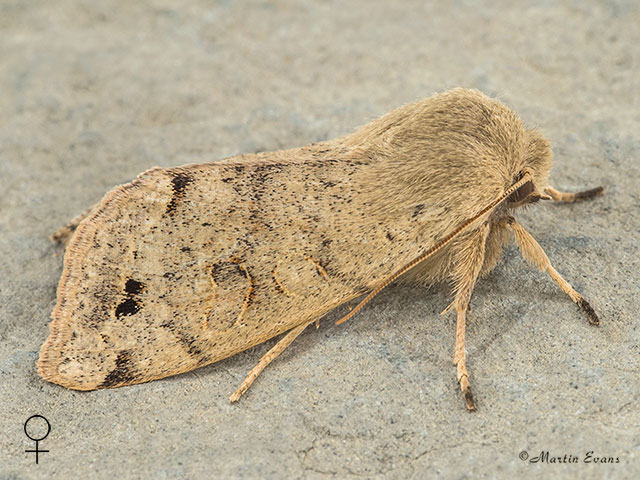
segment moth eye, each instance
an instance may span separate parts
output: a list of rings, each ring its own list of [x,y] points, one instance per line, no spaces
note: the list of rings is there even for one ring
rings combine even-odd
[[[523,200],[529,196],[533,191],[534,193],[535,188],[532,181],[528,181],[511,194],[508,199],[509,203],[517,203]]]

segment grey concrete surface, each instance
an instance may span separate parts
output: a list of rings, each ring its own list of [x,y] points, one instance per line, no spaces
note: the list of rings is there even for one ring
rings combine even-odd
[[[1,0],[0,9],[0,479],[57,478],[640,478],[639,359],[639,290],[640,16],[637,2],[515,1],[393,2],[70,1],[64,2]],[[466,413],[451,363],[455,324],[453,315],[437,315],[450,301],[447,288],[390,287],[346,325],[333,325],[346,308],[331,313],[318,329],[309,329],[262,376],[238,405],[226,400],[273,341],[196,372],[132,387],[87,393],[71,391],[42,381],[34,369],[39,349],[46,337],[62,263],[60,251],[48,241],[48,234],[110,190],[148,168],[214,160],[240,153],[293,147],[340,135],[402,104],[457,85],[478,88],[514,107],[528,124],[537,126],[553,141],[556,163],[551,177],[556,187],[573,190],[604,184],[606,195],[594,201],[572,205],[540,205],[520,215],[521,222],[535,235],[559,271],[589,299],[602,318],[602,326],[595,329],[546,276],[526,265],[512,246],[499,267],[476,288],[468,334],[469,367],[480,411]],[[48,450],[36,466],[22,423],[37,412],[51,421],[51,433],[39,446]],[[575,456],[579,463],[531,463],[518,458],[522,450],[530,455]],[[620,460],[614,464],[583,463],[588,452]]]

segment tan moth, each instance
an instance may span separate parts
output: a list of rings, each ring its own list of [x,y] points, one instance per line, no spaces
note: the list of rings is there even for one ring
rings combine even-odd
[[[170,376],[221,360],[281,334],[286,334],[257,364],[230,400],[238,400],[261,371],[307,327],[337,306],[369,293],[341,322],[350,317],[395,278],[427,284],[446,280],[453,284],[454,300],[448,308],[457,312],[454,364],[468,410],[475,409],[465,362],[465,319],[475,281],[498,264],[503,246],[514,237],[525,259],[550,275],[560,288],[586,313],[592,325],[600,323],[591,306],[556,271],[537,242],[512,216],[519,207],[545,199],[569,202],[601,194],[602,187],[575,194],[559,192],[547,184],[553,158],[549,143],[536,130],[526,129],[516,114],[499,102],[473,90],[458,88],[396,109],[352,133],[336,139],[291,150],[237,156],[222,161],[148,170],[130,183],[114,188],[95,206],[55,233],[52,239],[68,244],[49,336],[42,348],[37,368],[44,379],[72,389],[87,390],[128,385]]]

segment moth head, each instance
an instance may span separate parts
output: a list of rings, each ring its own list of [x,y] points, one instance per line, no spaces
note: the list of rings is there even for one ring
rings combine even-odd
[[[508,208],[516,208],[538,202],[540,199],[549,199],[549,197],[543,193],[545,188],[548,184],[548,179],[552,164],[552,153],[550,144],[540,133],[535,130],[529,130],[525,131],[526,146],[523,161],[523,167],[514,180],[514,184],[522,179],[526,176],[529,180],[524,182],[520,187],[510,194],[505,203]]]

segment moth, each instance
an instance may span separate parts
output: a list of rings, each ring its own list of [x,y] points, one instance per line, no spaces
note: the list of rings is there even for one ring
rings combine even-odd
[[[445,311],[456,310],[457,322],[453,362],[467,409],[475,410],[465,355],[465,319],[477,277],[488,274],[499,261],[503,247],[514,238],[525,259],[543,271],[584,311],[592,324],[598,325],[599,318],[586,300],[553,267],[540,246],[514,217],[519,208],[544,200],[572,202],[602,194],[601,187],[578,193],[563,193],[548,185],[553,156],[549,142],[536,130],[526,128],[516,114],[500,102],[474,90],[457,88],[399,108],[343,137],[290,150],[234,156],[221,161],[170,168],[151,168],[129,183],[110,190],[101,201],[54,234],[52,239],[67,244],[49,335],[40,352],[38,371],[44,379],[71,389],[88,390],[136,384],[181,373],[221,360],[284,333],[283,337],[260,360],[230,400],[236,402],[268,364],[307,327],[338,306],[367,294],[339,323],[351,317],[393,280],[430,284],[444,280],[452,283],[453,301]]]

